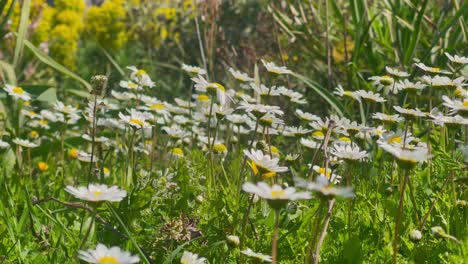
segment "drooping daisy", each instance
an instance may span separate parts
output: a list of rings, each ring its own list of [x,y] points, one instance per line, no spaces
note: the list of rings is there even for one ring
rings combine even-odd
[[[433,74],[451,74],[451,72],[444,70],[441,69],[437,67],[432,67],[428,66],[423,63],[417,63],[414,65],[426,72]]]
[[[3,88],[8,94],[16,99],[21,99],[25,101],[29,101],[31,99],[31,95],[25,91],[21,87],[17,86],[9,85],[8,84]]]
[[[243,83],[249,82],[253,82],[254,80],[254,79],[250,77],[245,73],[241,72],[237,70],[232,69],[234,68],[229,68],[229,71],[234,78],[239,81]]]
[[[349,161],[360,161],[369,157],[369,154],[365,151],[361,151],[359,147],[360,146],[355,145],[353,146],[350,144],[334,144],[330,151],[330,153],[340,159],[341,159]]]
[[[455,55],[453,56],[446,52],[445,53],[445,54],[450,61],[455,64],[463,65],[464,64],[468,64],[468,57],[466,57]]]
[[[139,84],[139,85],[144,86],[151,88],[155,86],[154,82],[153,82],[145,70],[136,68],[135,66],[128,66],[127,69],[131,70],[131,76],[130,74],[131,79]]]
[[[242,250],[241,253],[245,255],[253,258],[260,261],[268,262],[272,262],[272,258],[271,256],[259,253],[257,253],[253,251],[249,248],[245,249],[247,250]]]
[[[356,197],[351,187],[336,187],[331,183],[330,183],[328,179],[322,175],[319,175],[314,182],[308,182],[298,177],[294,178],[295,183],[297,187],[305,188],[311,191],[320,193],[321,195],[326,196],[337,197],[352,198]]]
[[[423,76],[422,79],[432,87],[435,88],[456,88],[465,86],[468,85],[464,83],[464,77],[460,77],[453,80],[452,79],[445,76],[441,76],[437,75],[433,77],[427,76]]]
[[[29,148],[34,148],[39,146],[38,144],[31,142],[30,141],[25,139],[16,138],[11,141],[14,143],[22,147]]]
[[[340,85],[338,85],[333,93],[341,97],[347,97],[354,100],[360,100],[360,98],[355,92],[348,90],[344,90],[342,86]]]
[[[146,122],[147,117],[144,113],[131,109],[130,114],[131,115],[124,115],[123,113],[119,112],[119,116],[122,121],[127,124],[137,129],[142,128],[150,127],[150,124]]]
[[[286,67],[284,66],[277,66],[275,63],[271,62],[267,62],[263,60],[261,60],[264,66],[267,70],[268,72],[273,73],[278,75],[283,74],[292,74],[293,72]]]
[[[251,151],[245,150],[243,151],[246,156],[250,159],[249,165],[251,168],[255,176],[260,176],[263,178],[268,178],[276,176],[277,173],[287,171],[289,168],[278,165],[279,159],[270,157],[270,155],[266,155],[260,150],[252,150]]]
[[[186,251],[185,250],[181,259],[181,264],[202,264],[206,263],[206,259],[198,256],[199,255]]]
[[[98,242],[96,249],[89,249],[85,251],[81,250],[78,251],[78,257],[84,261],[95,264],[129,264],[138,263],[140,260],[138,256],[133,256],[129,253],[122,250],[118,247],[112,247],[108,248],[104,245]]]
[[[191,74],[198,75],[204,75],[206,74],[206,70],[202,68],[195,66],[191,66],[183,63],[182,66],[182,70],[183,70]]]
[[[379,93],[375,93],[371,91],[359,90],[355,92],[355,94],[363,99],[368,102],[377,103],[381,103],[387,101],[382,97],[381,97]]]
[[[107,185],[103,184],[90,184],[87,186],[81,186],[77,188],[72,186],[68,186],[64,189],[66,191],[76,197],[76,198],[88,201],[95,202],[105,201],[116,202],[123,200],[127,194],[125,190],[121,190],[119,187],[115,186],[108,187]]]
[[[317,143],[316,141],[304,138],[301,138],[300,140],[300,144],[305,147],[312,149],[316,149],[320,147],[320,143]]]

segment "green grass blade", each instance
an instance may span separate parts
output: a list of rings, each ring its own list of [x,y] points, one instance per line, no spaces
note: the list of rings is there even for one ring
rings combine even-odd
[[[31,0],[24,0],[22,6],[20,18],[20,22],[18,30],[16,44],[14,52],[14,55],[13,64],[15,68],[18,64],[24,47],[24,43],[27,31],[27,27],[29,23],[30,5]]]
[[[79,82],[89,91],[93,90],[92,89],[91,85],[86,81],[59,63],[54,60],[27,40],[25,40],[24,43],[27,48],[32,51],[37,58],[44,63],[48,65],[58,71],[73,79],[77,80]]]
[[[1,76],[3,80],[8,80],[9,84],[13,85],[17,85],[17,81],[16,76],[14,69],[12,65],[4,61],[0,60],[0,76]],[[5,74],[5,75],[3,74],[4,72]],[[6,74],[6,79],[5,77]]]
[[[336,111],[338,115],[343,116],[343,110],[342,112],[343,107],[339,101],[335,98],[335,96],[328,91],[319,86],[320,85],[316,83],[304,76],[296,73],[292,75],[297,78],[303,82],[308,86],[313,89],[316,93],[329,103],[332,108]]]
[[[422,3],[422,5],[420,10],[418,13],[417,18],[413,26],[412,25],[413,29],[409,46],[405,48],[404,58],[403,63],[406,65],[410,64],[415,52],[417,45],[419,42],[421,31],[422,20],[424,16],[424,13],[426,9],[428,1],[426,0]]]

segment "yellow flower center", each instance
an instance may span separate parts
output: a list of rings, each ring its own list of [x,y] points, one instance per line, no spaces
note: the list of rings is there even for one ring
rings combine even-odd
[[[37,138],[39,135],[37,131],[33,130],[29,133],[29,136],[32,138]]]
[[[165,105],[158,103],[152,105],[151,104],[150,109],[155,110],[160,110],[165,109]]]
[[[271,193],[272,198],[275,199],[283,198],[285,195],[285,194],[284,190],[272,190]]]
[[[18,94],[24,94],[24,90],[20,87],[15,87],[11,90],[15,93]]]
[[[40,124],[44,126],[48,125],[48,121],[46,120],[40,120],[39,123]]]
[[[326,175],[329,179],[330,175],[330,171],[327,171],[325,174],[325,168],[321,167],[318,169],[318,172],[323,175]]]
[[[208,96],[206,95],[199,95],[197,98],[198,101],[209,101],[210,100]]]
[[[184,156],[183,150],[180,148],[173,148],[172,150],[172,154],[182,157]]]
[[[137,86],[138,85],[132,82],[129,82],[128,85],[129,88],[136,88]]]
[[[401,143],[402,138],[400,137],[402,136],[396,136],[391,138],[388,140],[389,145],[390,144],[399,143]]]
[[[440,68],[436,67],[430,67],[429,70],[435,72],[439,72],[442,70]]]
[[[96,197],[100,196],[102,193],[103,192],[97,191],[93,191],[92,194]]]
[[[98,260],[100,264],[119,264],[119,260],[116,257],[112,256],[104,256],[98,259]]]
[[[349,91],[344,91],[343,94],[350,97],[354,98],[354,96],[353,92]]]
[[[342,141],[349,142],[352,140],[348,137],[340,137],[339,140]]]
[[[227,147],[223,144],[215,144],[213,147],[213,151],[216,153],[226,153],[227,151]]]
[[[109,174],[110,172],[109,168],[105,167],[103,169],[104,174]]]
[[[144,124],[144,122],[140,120],[136,119],[130,119],[129,122],[136,125],[143,126]]]
[[[324,137],[324,133],[321,131],[314,131],[312,134],[312,136],[317,137]]]
[[[279,152],[278,148],[274,147],[276,146],[271,146],[271,152],[274,154],[279,154]]]
[[[468,107],[468,100],[465,100],[463,103],[464,108],[465,107]]]
[[[136,71],[136,74],[140,76],[146,74],[147,74],[145,70],[141,69],[140,69]]]

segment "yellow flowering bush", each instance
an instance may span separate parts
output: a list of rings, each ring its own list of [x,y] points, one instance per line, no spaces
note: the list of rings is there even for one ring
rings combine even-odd
[[[109,0],[104,2],[101,6],[93,6],[88,9],[85,19],[85,31],[93,38],[106,48],[117,49],[123,46],[126,42],[128,38],[125,30],[126,12],[124,5],[124,0]]]

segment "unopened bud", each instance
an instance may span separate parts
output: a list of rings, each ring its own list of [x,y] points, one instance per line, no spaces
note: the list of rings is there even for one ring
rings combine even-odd
[[[105,90],[105,86],[106,88],[108,78],[104,75],[96,75],[91,78],[91,82],[93,90],[92,89],[91,94],[96,95],[102,95]]]
[[[422,233],[418,230],[415,229],[410,232],[410,238],[411,240],[416,242],[417,241],[421,240],[422,238]]]
[[[239,246],[240,242],[239,237],[234,235],[230,235],[226,237],[226,241],[228,245],[228,246],[232,247],[236,247]]]

